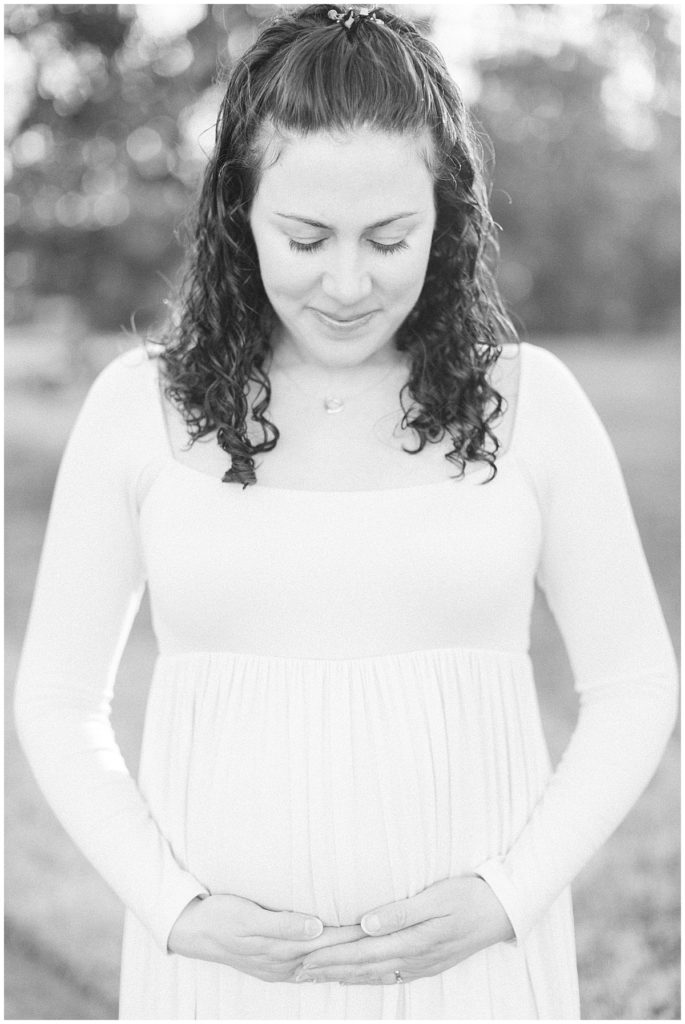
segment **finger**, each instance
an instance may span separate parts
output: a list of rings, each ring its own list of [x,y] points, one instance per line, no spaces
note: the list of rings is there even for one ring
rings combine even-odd
[[[321,936],[325,927],[318,917],[286,911],[268,911],[261,908],[256,908],[253,918],[250,922],[250,935],[262,937],[276,938],[290,940],[310,940]]]
[[[321,949],[325,949],[337,945],[344,945],[367,937],[358,924],[353,926],[324,927],[322,935],[315,939],[304,942],[296,942],[290,941],[286,942],[288,956],[294,959],[300,959]]]
[[[310,970],[300,972],[296,977],[296,981],[327,982],[337,982],[343,984],[375,985],[388,984],[398,984],[395,973],[396,961],[389,960],[378,963],[361,966],[351,965],[330,966],[316,971]]]
[[[342,946],[362,939],[366,939],[367,937],[359,924],[347,926],[326,926],[320,936],[306,943],[306,947],[304,953],[314,952],[318,949],[323,949],[338,945]]]
[[[449,912],[440,906],[440,902],[435,893],[430,890],[435,887],[431,887],[413,897],[397,901],[378,908],[365,914],[361,921],[361,926],[366,934],[375,936],[386,935],[416,925],[433,918],[447,916]]]
[[[396,955],[395,943],[386,937],[374,938],[364,937],[356,942],[331,946],[307,956],[303,962],[303,966],[306,970],[312,967],[318,968],[325,966],[377,963]]]

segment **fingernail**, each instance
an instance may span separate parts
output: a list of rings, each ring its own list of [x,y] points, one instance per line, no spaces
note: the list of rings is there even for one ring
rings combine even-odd
[[[299,983],[301,982],[305,982],[310,980],[310,976],[305,972],[301,971],[295,977],[295,981]]]
[[[310,918],[305,921],[304,929],[306,937],[313,938],[317,937],[322,934],[323,928],[322,922],[315,918]]]
[[[380,928],[380,919],[375,915],[368,915],[362,918],[361,925],[364,931],[371,933],[378,931]]]

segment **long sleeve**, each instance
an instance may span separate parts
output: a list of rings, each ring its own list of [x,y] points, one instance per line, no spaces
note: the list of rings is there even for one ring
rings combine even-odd
[[[118,663],[146,584],[137,531],[136,488],[150,438],[150,391],[147,367],[136,352],[112,362],[94,383],[70,437],[58,475],[16,687],[15,716],[20,740],[37,780],[63,827],[117,894],[150,930],[164,951],[169,931],[185,904],[207,890],[179,864],[153,818],[120,753],[110,723],[110,706]]]
[[[520,403],[513,445],[534,486],[541,511],[543,540],[538,578],[566,645],[580,704],[577,725],[560,762],[525,827],[508,851],[478,867],[476,872],[488,882],[507,911],[519,942],[619,824],[651,779],[674,725],[677,702],[677,682],[674,656],[638,534],[618,462],[604,428],[576,380],[558,359],[546,351],[525,346]]]

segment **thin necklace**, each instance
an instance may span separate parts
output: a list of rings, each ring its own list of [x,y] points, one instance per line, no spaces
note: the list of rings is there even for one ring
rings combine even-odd
[[[347,402],[355,399],[380,386],[395,370],[398,364],[393,364],[383,376],[361,390],[351,395],[347,395],[344,399],[328,390],[321,401],[324,410],[329,414],[336,414],[345,410]],[[309,398],[313,396],[305,389],[281,366],[272,361],[271,365],[281,372],[300,392]]]

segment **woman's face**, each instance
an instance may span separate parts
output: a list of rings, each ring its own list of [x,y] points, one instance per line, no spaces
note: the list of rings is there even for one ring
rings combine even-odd
[[[330,369],[357,365],[394,346],[394,335],[415,304],[423,287],[435,222],[433,178],[427,164],[432,144],[428,134],[416,137],[361,129],[338,136],[322,132],[292,137],[281,143],[277,160],[267,159],[251,209],[250,222],[258,253],[261,275],[266,292],[282,326],[280,340],[304,361],[317,363]]]

